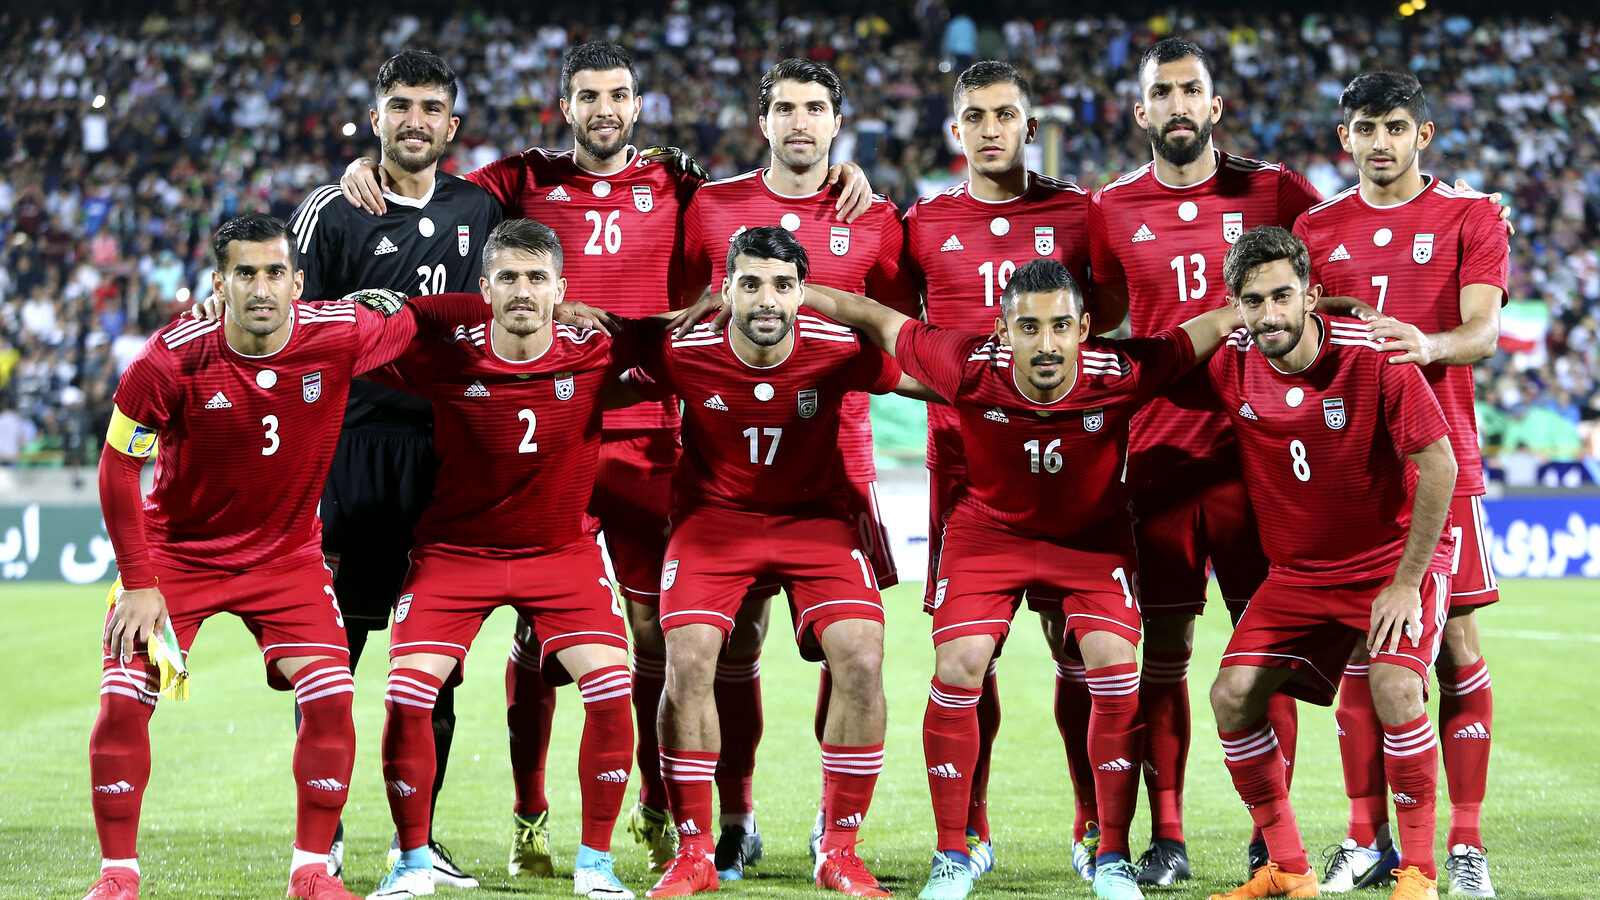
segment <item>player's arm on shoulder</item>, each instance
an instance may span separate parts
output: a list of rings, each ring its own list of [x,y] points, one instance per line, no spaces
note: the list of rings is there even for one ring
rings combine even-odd
[[[1180,328],[1190,337],[1196,363],[1207,360],[1235,329],[1243,324],[1237,305],[1229,304],[1196,316],[1183,323]]]
[[[933,389],[921,383],[911,376],[902,372],[900,379],[891,391],[895,394],[927,402],[948,404],[948,400]]]
[[[1418,468],[1418,478],[1414,494],[1411,520],[1404,548],[1394,576],[1374,600],[1367,645],[1370,653],[1383,649],[1393,653],[1400,645],[1402,636],[1408,635],[1414,648],[1421,633],[1420,586],[1439,541],[1447,518],[1457,475],[1457,465],[1447,434],[1407,456]]]
[[[383,180],[386,176],[375,159],[368,157],[360,157],[349,163],[339,179],[341,193],[350,205],[375,215],[385,214],[387,206],[383,198]]]
[[[829,167],[825,185],[830,186],[837,184],[841,186],[840,195],[835,205],[836,216],[847,224],[852,223],[870,208],[873,200],[871,185],[864,170],[852,160]]]
[[[1393,317],[1381,317],[1371,322],[1374,337],[1382,341],[1390,364],[1414,363],[1424,366],[1436,363],[1447,365],[1470,365],[1492,357],[1497,349],[1503,292],[1498,286],[1485,284],[1467,284],[1460,290],[1461,324],[1447,331],[1429,334],[1412,324]]]
[[[912,319],[904,314],[866,297],[807,282],[802,304],[839,323],[858,330],[888,355],[893,356],[901,327]]]

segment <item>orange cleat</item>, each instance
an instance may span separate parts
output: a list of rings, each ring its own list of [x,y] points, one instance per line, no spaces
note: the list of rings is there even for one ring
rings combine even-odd
[[[659,881],[645,893],[647,898],[680,897],[719,889],[719,882],[713,858],[703,851],[688,847],[680,847],[679,851],[668,864]]]
[[[1286,897],[1295,898],[1314,898],[1319,896],[1318,881],[1314,870],[1299,874],[1284,871],[1275,863],[1270,862],[1254,871],[1250,880],[1240,887],[1226,893],[1210,895],[1209,900],[1248,900],[1252,898]]]
[[[296,900],[362,900],[362,898],[346,889],[339,878],[328,874],[325,864],[316,863],[301,866],[292,873],[290,884],[286,897]]]
[[[82,900],[138,900],[140,876],[134,870],[125,867],[113,867],[102,870],[101,875]]]
[[[815,882],[818,887],[839,892],[853,897],[870,898],[887,898],[892,896],[868,870],[862,860],[851,850],[836,850],[826,855],[818,866]]]
[[[1397,880],[1396,886],[1390,896],[1390,900],[1438,900],[1437,881],[1426,876],[1414,865],[1403,869],[1395,869],[1390,872]]]

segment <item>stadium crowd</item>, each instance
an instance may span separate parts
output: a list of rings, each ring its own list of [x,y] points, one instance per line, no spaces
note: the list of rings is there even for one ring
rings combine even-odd
[[[1059,124],[1033,166],[1094,189],[1149,159],[1149,144],[1130,114],[1138,55],[1156,37],[1180,32],[1213,52],[1225,108],[1217,143],[1231,152],[1288,163],[1329,196],[1357,179],[1334,134],[1339,90],[1358,70],[1387,67],[1413,70],[1431,92],[1439,134],[1424,165],[1443,177],[1502,192],[1513,211],[1511,299],[1500,355],[1477,367],[1479,409],[1487,455],[1519,450],[1550,461],[1600,457],[1600,26],[1591,20],[1478,20],[1426,10],[1405,21],[1331,12],[1242,14],[1236,18],[1065,19],[976,23],[927,0],[910,9],[852,17],[778,17],[768,4],[672,6],[607,26],[568,26],[480,13],[433,19],[396,15],[382,29],[367,28],[372,8],[288,15],[272,9],[88,21],[0,14],[0,241],[0,463],[76,464],[97,453],[118,375],[146,339],[209,283],[208,236],[224,219],[253,208],[285,218],[312,186],[328,182],[375,143],[366,125],[371,71],[404,45],[435,49],[463,75],[462,129],[443,168],[460,174],[530,145],[565,146],[568,132],[556,102],[561,54],[581,39],[606,38],[631,48],[639,64],[644,104],[638,143],[681,145],[719,178],[760,165],[768,149],[755,124],[749,87],[766,67],[783,56],[808,56],[833,64],[846,81],[845,130],[835,144],[835,159],[854,159],[902,207],[964,178],[964,160],[948,132],[950,82],[974,57],[1016,60],[1033,76],[1041,117]]]

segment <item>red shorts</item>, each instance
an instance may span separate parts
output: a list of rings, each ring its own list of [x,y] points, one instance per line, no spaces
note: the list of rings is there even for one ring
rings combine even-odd
[[[995,528],[957,522],[946,523],[940,569],[935,585],[932,640],[936,646],[954,638],[977,634],[994,635],[1002,644],[1009,631],[1010,622],[1024,593],[1055,595],[1066,618],[1068,636],[1073,642],[1094,631],[1112,632],[1137,644],[1143,634],[1131,530],[1126,521],[1103,528],[1091,536],[1073,538],[1071,544],[1010,534]]]
[[[1223,597],[1237,601],[1249,599],[1266,578],[1268,565],[1260,544],[1255,518],[1241,477],[1212,482],[1188,494],[1148,493],[1134,499],[1135,533],[1143,582],[1142,595],[1146,615],[1199,615],[1206,604],[1207,560],[1216,574]]]
[[[538,664],[551,685],[569,684],[571,678],[554,658],[559,649],[586,644],[603,644],[627,650],[622,613],[607,578],[598,545],[586,537],[559,548],[510,559],[487,558],[434,547],[419,547],[412,551],[410,568],[396,607],[390,650],[390,659],[412,653],[442,654],[462,663],[484,620],[500,606],[514,606],[540,638]],[[459,664],[449,683],[460,683],[463,668]]]
[[[598,521],[617,586],[626,599],[654,606],[660,602],[657,587],[660,583],[672,495],[672,478],[681,448],[676,430],[659,429],[606,434],[599,453],[597,481],[587,512]]]
[[[1284,667],[1294,669],[1295,675],[1280,689],[1283,693],[1323,706],[1331,705],[1352,650],[1363,644],[1370,629],[1372,603],[1388,579],[1322,587],[1280,584],[1269,578],[1250,600],[1244,614],[1236,626],[1221,661],[1222,666]],[[1440,571],[1426,574],[1421,586],[1422,632],[1415,645],[1403,637],[1396,653],[1378,652],[1371,655],[1371,661],[1403,666],[1417,673],[1426,689],[1430,670],[1438,654],[1450,591],[1449,577]]]
[[[897,567],[893,557],[889,534],[882,520],[877,497],[876,481],[861,482],[847,482],[847,510],[856,527],[858,540],[871,565],[876,577],[877,587],[881,590],[899,584]]]
[[[1488,605],[1499,601],[1498,583],[1490,561],[1489,544],[1481,496],[1453,497],[1450,508],[1455,550],[1452,560],[1450,605],[1452,609],[1474,608]]]
[[[787,592],[797,641],[803,658],[814,661],[823,659],[818,636],[832,623],[852,618],[883,622],[883,608],[872,567],[853,525],[839,515],[770,515],[702,505],[684,512],[671,533],[663,572],[660,621],[663,633],[692,623],[712,624],[727,638],[734,624],[734,616],[752,585],[778,584]]]
[[[348,651],[343,616],[334,595],[331,573],[322,561],[320,552],[308,559],[234,573],[170,569],[156,563],[156,573],[176,637],[185,658],[202,623],[213,615],[226,612],[238,616],[254,636],[262,651],[269,687],[287,692],[293,685],[274,667],[278,659],[300,657],[331,657],[348,666]],[[104,669],[117,668],[121,664],[113,654],[103,654]]]
[[[923,611],[932,616],[935,609],[935,596],[946,521],[960,496],[965,492],[965,466],[958,462],[950,465],[928,470],[929,490],[928,566],[923,597]],[[1030,610],[1045,611],[1061,608],[1062,594],[1047,587],[1027,591],[1027,602]]]

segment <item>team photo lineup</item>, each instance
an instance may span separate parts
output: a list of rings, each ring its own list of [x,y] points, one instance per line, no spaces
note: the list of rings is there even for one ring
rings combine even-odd
[[[559,101],[573,149],[531,148],[456,177],[439,164],[460,131],[457,72],[417,41],[372,72],[367,124],[381,149],[305,195],[287,220],[247,210],[215,224],[210,297],[153,335],[121,376],[99,466],[99,497],[119,576],[108,600],[88,776],[102,864],[84,900],[133,900],[165,877],[138,854],[155,707],[188,691],[187,653],[203,621],[230,612],[250,630],[293,735],[294,824],[287,897],[345,900],[343,811],[356,767],[357,662],[388,638],[380,775],[394,825],[387,870],[370,898],[409,898],[480,885],[437,839],[433,818],[455,738],[455,691],[480,628],[503,605],[518,618],[504,670],[514,802],[506,874],[571,880],[573,893],[598,900],[692,896],[759,874],[855,897],[892,897],[881,870],[920,883],[919,900],[965,900],[1004,859],[988,822],[990,759],[1001,717],[996,666],[1019,612],[1035,612],[1055,667],[1052,702],[1063,745],[1048,754],[1075,809],[1052,875],[1066,895],[1135,900],[1199,876],[1239,883],[1214,898],[1312,897],[1378,888],[1397,900],[1496,896],[1479,821],[1487,789],[1493,699],[1475,611],[1500,599],[1486,538],[1472,366],[1496,353],[1515,228],[1492,185],[1443,181],[1428,166],[1441,87],[1401,71],[1367,70],[1344,84],[1324,141],[1353,162],[1359,180],[1328,197],[1286,165],[1232,154],[1212,134],[1224,111],[1206,50],[1180,35],[1137,46],[1126,63],[1149,161],[1092,192],[1028,168],[1042,128],[1026,72],[983,58],[952,71],[949,137],[966,159],[966,181],[899,209],[855,162],[831,162],[847,103],[841,78],[826,62],[796,56],[770,66],[746,100],[771,153],[765,167],[716,181],[682,148],[634,146],[644,95],[628,47],[600,40],[563,49]],[[814,726],[822,776],[806,871],[765,868],[753,780],[762,732],[761,657],[775,619],[818,674]],[[884,589],[919,580],[934,659],[920,732],[936,842],[929,857],[864,860],[856,845],[886,759],[919,753],[887,728]],[[927,571],[897,569],[877,487],[869,396],[894,393],[927,404]],[[1236,875],[1192,868],[1184,827],[1192,662],[1209,695],[1227,773],[1251,824]],[[1334,707],[1348,814],[1343,843],[1314,865],[1288,797],[1299,742],[1297,702]],[[580,844],[552,847],[546,764],[552,740],[577,744]],[[1232,624],[1221,659],[1192,652],[1213,575],[1212,617]],[[556,694],[572,683],[582,704],[581,735],[555,731]],[[615,865],[628,852],[647,858],[654,884],[629,884]],[[1129,833],[1141,800],[1150,809],[1150,835]],[[278,879],[250,872],[251,890],[277,889]]]

